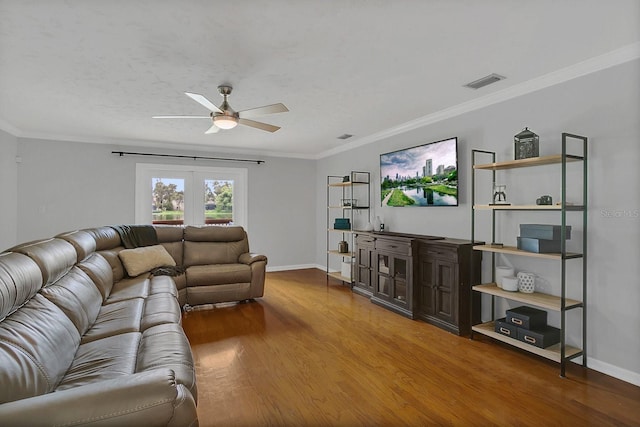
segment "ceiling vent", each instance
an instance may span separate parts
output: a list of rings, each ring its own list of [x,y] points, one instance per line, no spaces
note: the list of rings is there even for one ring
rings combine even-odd
[[[501,80],[505,79],[505,77],[494,73],[491,74],[474,81],[464,85],[466,87],[473,89],[478,89],[483,87]]]
[[[337,139],[345,140],[352,137],[354,135],[348,134],[346,134],[346,133],[342,135],[337,137]]]

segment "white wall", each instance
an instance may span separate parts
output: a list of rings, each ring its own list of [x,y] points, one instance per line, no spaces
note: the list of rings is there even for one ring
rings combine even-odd
[[[18,145],[17,138],[3,131],[0,131],[0,186],[2,189],[2,205],[0,208],[0,248],[7,248],[13,246],[18,243],[17,236],[18,191],[17,187],[18,175],[18,169],[16,160]]]
[[[589,136],[588,283],[588,359],[591,367],[640,385],[640,342],[637,329],[640,325],[640,262],[640,192],[637,187],[640,182],[640,61],[636,60],[517,98],[487,107],[321,160],[318,164],[316,181],[318,212],[322,212],[325,204],[326,174],[340,175],[352,169],[373,171],[376,213],[384,216],[385,224],[390,230],[465,238],[470,238],[470,150],[476,148],[497,151],[498,161],[513,159],[513,136],[526,126],[541,136],[541,155],[560,153],[560,132],[568,132]],[[446,138],[459,136],[459,170],[460,188],[459,207],[394,208],[380,207],[379,154]],[[546,167],[510,172],[503,176],[508,185],[507,194],[513,199],[532,202],[539,195],[550,194],[558,201],[560,196],[559,168]],[[560,223],[559,214],[537,213],[507,213],[500,222],[504,227],[499,231],[506,244],[515,244],[518,223],[531,222]],[[510,257],[518,270],[531,270],[546,278],[549,290],[557,292],[559,267],[520,257]],[[316,259],[318,264],[325,265],[325,219],[320,216],[317,220]],[[571,265],[570,278],[579,277],[580,270]],[[572,325],[576,325],[577,312],[568,317]],[[570,338],[575,341],[580,335],[579,329]],[[559,322],[558,316],[551,316],[551,322]],[[582,233],[578,226],[576,238]]]
[[[134,224],[135,163],[194,164],[194,160],[112,155],[111,151],[155,152],[154,150],[128,147],[41,140],[20,139],[19,154],[22,158],[18,176],[18,209],[20,213],[17,238],[20,242],[49,237],[65,231],[112,224]],[[266,162],[260,165],[245,163],[206,161],[196,161],[197,165],[208,166],[239,167],[248,169],[249,209],[248,225],[251,250],[268,255],[270,269],[305,266],[313,261],[315,232],[310,225],[315,218],[313,186],[315,173],[315,161],[307,160],[258,157]],[[170,150],[155,150],[167,154],[180,154],[232,158],[243,158],[248,156],[209,153],[177,152]]]

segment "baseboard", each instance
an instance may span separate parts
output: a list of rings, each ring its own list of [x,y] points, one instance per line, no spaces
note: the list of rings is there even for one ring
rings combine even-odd
[[[267,266],[266,271],[269,272],[273,272],[291,270],[309,269],[310,268],[324,269],[324,267],[317,264],[303,264],[299,265],[279,266]]]
[[[640,373],[634,372],[590,357],[587,357],[587,364],[588,368],[592,369],[610,376],[632,384],[640,387]]]

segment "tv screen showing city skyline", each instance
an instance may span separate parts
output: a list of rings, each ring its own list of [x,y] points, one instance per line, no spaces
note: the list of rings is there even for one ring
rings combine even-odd
[[[457,136],[444,140],[433,142],[380,155],[381,187],[381,201],[383,206],[404,207],[437,206],[458,206],[457,151]]]

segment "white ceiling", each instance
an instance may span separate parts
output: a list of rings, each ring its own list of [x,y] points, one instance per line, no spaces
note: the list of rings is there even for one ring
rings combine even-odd
[[[604,67],[640,55],[640,2],[636,0],[393,0],[301,0],[239,1],[121,0],[99,1],[73,0],[0,0],[0,128],[17,136],[95,142],[132,143],[150,146],[315,158],[378,139],[411,126],[534,89],[579,74],[585,67]],[[274,134],[246,127],[204,135],[210,124],[207,120],[153,120],[152,115],[207,115],[206,109],[184,95],[185,90],[203,94],[218,106],[222,100],[215,87],[224,82],[235,87],[229,102],[236,111],[282,101],[291,112],[261,117],[262,121],[283,127]],[[464,84],[493,72],[506,76],[505,80],[479,90],[464,89]],[[355,136],[345,142],[336,138],[345,132]]]

